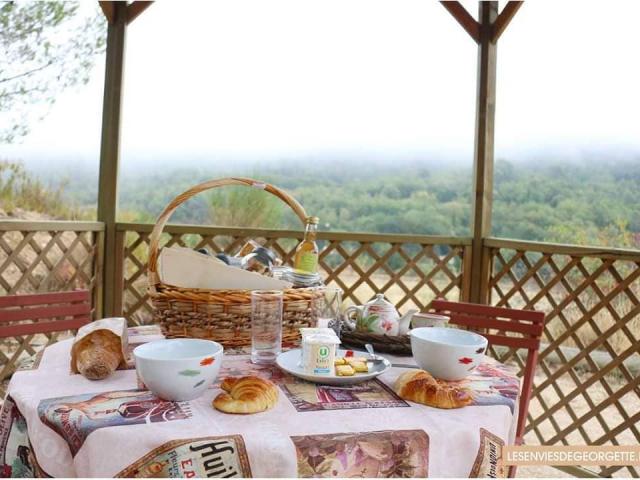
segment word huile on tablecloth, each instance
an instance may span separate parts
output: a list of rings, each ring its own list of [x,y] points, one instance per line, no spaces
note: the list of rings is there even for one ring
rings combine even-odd
[[[158,478],[202,478],[206,477],[213,478],[251,477],[251,471],[243,438],[239,435],[197,438],[167,442],[144,456],[118,473],[115,478],[132,478],[149,477]]]

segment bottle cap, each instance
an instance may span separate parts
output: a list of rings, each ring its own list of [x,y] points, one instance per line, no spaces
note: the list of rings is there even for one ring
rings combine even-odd
[[[308,224],[313,224],[317,225],[319,222],[319,217],[315,216],[308,216],[307,218],[306,216],[305,222]]]

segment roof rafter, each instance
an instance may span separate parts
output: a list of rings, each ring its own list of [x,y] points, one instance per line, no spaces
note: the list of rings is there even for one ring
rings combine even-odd
[[[147,8],[154,2],[152,1],[147,1],[137,0],[127,4],[126,11],[126,23],[129,24],[143,12]],[[115,1],[99,1],[99,4],[109,24],[113,24],[116,19],[116,14]]]
[[[127,7],[127,23],[130,23],[136,18],[146,9],[154,2],[152,1],[147,1],[137,0],[130,3]]]
[[[524,2],[522,1],[515,1],[511,0],[513,1],[508,1],[498,16],[496,20],[493,25],[492,41],[495,42],[498,40],[509,24],[510,22]]]
[[[113,1],[98,1],[99,4],[108,23],[114,23],[115,19],[115,6]]]
[[[477,44],[479,43],[480,37],[480,25],[459,1],[449,1],[440,2],[467,32]]]
[[[459,1],[450,0],[446,0],[440,2],[473,39],[476,43],[480,43],[480,23],[476,20],[472,16]],[[491,41],[495,43],[505,30],[517,12],[524,2],[521,0],[510,0],[504,7],[492,25]]]

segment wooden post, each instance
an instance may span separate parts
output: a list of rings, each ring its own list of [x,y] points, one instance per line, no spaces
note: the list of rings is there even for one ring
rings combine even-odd
[[[126,231],[117,231],[115,238],[115,245],[113,261],[115,268],[115,272],[113,298],[113,310],[112,315],[117,316],[122,316],[123,314],[124,291],[125,287],[125,274],[124,270],[125,256],[125,251]]]
[[[117,202],[117,191],[120,138],[120,126],[124,57],[127,17],[127,2],[113,2],[113,20],[108,23],[102,126],[97,219],[105,224],[102,313],[106,317],[114,315],[114,292],[116,267],[115,262]]]
[[[94,237],[94,264],[95,284],[93,293],[92,302],[94,309],[94,315],[93,320],[103,318],[103,309],[104,305],[103,300],[104,296],[103,291],[104,269],[104,262],[105,258],[104,251],[104,231],[98,231],[93,233]]]
[[[495,113],[497,44],[493,41],[493,25],[498,15],[498,1],[481,1],[479,5],[479,18],[480,30],[478,48],[478,59],[474,161],[474,193],[472,207],[472,233],[473,231],[470,301],[476,303],[489,303],[488,295],[482,295],[482,284],[488,282],[490,266],[483,254],[483,238],[490,236],[493,188],[494,144],[494,129]]]

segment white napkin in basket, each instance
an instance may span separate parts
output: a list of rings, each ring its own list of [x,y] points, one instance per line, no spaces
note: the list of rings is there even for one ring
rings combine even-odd
[[[289,282],[269,277],[253,272],[249,272],[235,267],[231,267],[215,257],[203,254],[187,248],[174,246],[162,249],[159,257],[158,268],[159,279],[162,283],[183,288],[216,289],[247,289],[251,290],[268,289],[280,290],[289,288],[293,285]]]

